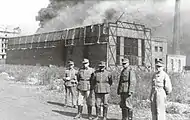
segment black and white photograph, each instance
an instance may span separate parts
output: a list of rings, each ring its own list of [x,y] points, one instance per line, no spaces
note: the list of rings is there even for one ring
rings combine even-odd
[[[1,0],[0,3],[0,120],[190,120],[190,36],[189,32],[190,26],[190,0]]]

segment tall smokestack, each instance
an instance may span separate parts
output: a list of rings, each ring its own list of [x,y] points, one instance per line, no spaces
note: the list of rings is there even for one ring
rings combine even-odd
[[[180,54],[180,48],[179,44],[180,38],[180,0],[176,0],[175,5],[175,11],[174,20],[173,35],[173,47],[172,45],[173,49],[173,54]]]

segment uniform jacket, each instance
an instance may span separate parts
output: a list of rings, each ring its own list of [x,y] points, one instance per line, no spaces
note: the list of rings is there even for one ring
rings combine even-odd
[[[77,77],[78,83],[78,87],[77,85],[78,90],[85,91],[89,91],[90,89],[90,79],[95,70],[92,68],[90,67],[86,69],[84,68],[79,69],[79,71]]]
[[[110,86],[111,86],[113,81],[112,80],[112,75],[106,70],[104,70],[100,71],[102,70],[97,70],[92,76],[91,85],[91,89],[94,89],[95,93],[109,93],[110,91]]]
[[[172,90],[171,80],[170,79],[168,75],[163,70],[162,72],[156,73],[153,75],[152,82],[152,87],[150,99],[151,103],[152,120],[166,120],[166,112],[165,114],[166,108],[165,106],[166,102],[166,95],[170,93]]]
[[[163,71],[159,73],[155,73],[153,76],[152,81],[152,89],[151,93],[153,94],[154,91],[158,89],[156,88],[163,88],[165,91],[166,95],[170,93],[171,93],[172,89],[171,81],[167,73]]]
[[[76,71],[73,67],[73,69],[67,68],[65,72],[64,81],[65,79],[65,86],[69,87],[74,86],[76,85],[77,81],[77,69]],[[68,77],[71,79],[66,79]]]
[[[134,71],[129,67],[127,68],[125,68],[121,71],[120,78],[117,91],[118,94],[125,93],[134,93],[136,84],[136,76]]]

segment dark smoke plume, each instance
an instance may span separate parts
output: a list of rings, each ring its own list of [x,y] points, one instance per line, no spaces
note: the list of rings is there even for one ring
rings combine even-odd
[[[47,8],[44,8],[40,10],[35,20],[40,21],[40,27],[37,32],[47,32],[55,30],[59,30],[67,28],[81,26],[98,23],[103,22],[104,18],[110,21],[116,21],[124,11],[124,15],[119,19],[122,21],[134,22],[146,25],[146,27],[151,28],[153,36],[159,37],[163,37],[167,39],[169,44],[172,40],[173,33],[173,23],[174,9],[174,5],[171,6],[170,2],[174,2],[174,0],[108,0],[110,1],[102,0],[50,0],[50,3]],[[190,19],[189,15],[189,11],[182,10],[181,17],[181,24],[182,34],[181,38],[182,38],[181,42],[180,42],[183,53],[190,53],[189,44],[190,46],[189,38],[190,36],[188,32],[190,27],[189,21]],[[185,8],[189,10],[188,6]]]

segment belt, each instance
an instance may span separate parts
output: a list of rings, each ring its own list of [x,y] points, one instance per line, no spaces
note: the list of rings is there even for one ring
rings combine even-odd
[[[123,81],[120,83],[126,83],[130,81],[128,81]]]
[[[90,79],[80,79],[80,81],[90,81]]]
[[[163,86],[153,86],[153,88],[163,88]]]
[[[98,83],[109,83],[106,81],[95,81]]]

